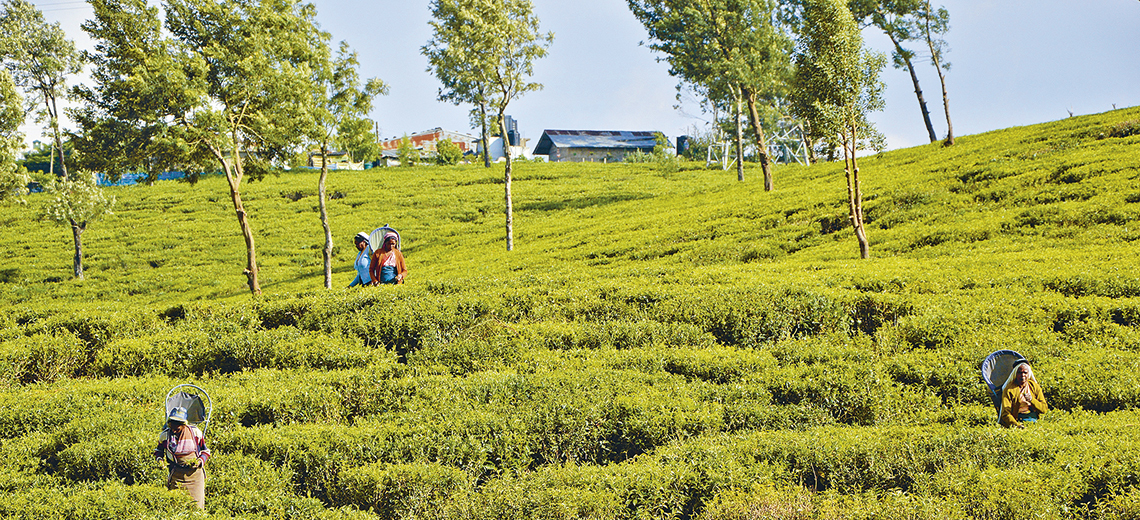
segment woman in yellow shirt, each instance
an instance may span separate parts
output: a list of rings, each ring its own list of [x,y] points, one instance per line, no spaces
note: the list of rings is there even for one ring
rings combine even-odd
[[[1015,427],[1024,428],[1024,422],[1035,422],[1040,414],[1048,412],[1048,406],[1045,400],[1040,386],[1033,375],[1032,370],[1027,361],[1023,359],[1016,362],[1010,375],[1003,387],[1002,396],[1002,402],[999,419],[1001,426],[1009,428]]]

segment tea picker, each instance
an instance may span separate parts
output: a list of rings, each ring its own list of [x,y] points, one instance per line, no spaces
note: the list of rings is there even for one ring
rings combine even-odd
[[[208,428],[212,411],[212,401],[205,390],[193,384],[180,384],[175,386],[168,392],[163,407],[163,413],[166,420],[165,426],[159,437],[159,442],[154,452],[154,457],[167,465],[169,473],[166,485],[168,489],[183,489],[194,499],[200,509],[205,509],[205,464],[212,455],[204,442],[205,432]]]
[[[1026,359],[1019,353],[1012,350],[998,350],[988,355],[981,365],[981,376],[988,389],[989,396],[996,410],[1000,414],[1002,395],[1001,397],[1002,387],[1012,371],[1015,361]]]
[[[374,250],[369,267],[370,278],[373,285],[384,284],[401,284],[407,275],[407,268],[405,259],[401,251],[401,238],[399,233],[390,226],[386,225],[372,231],[369,238],[371,245]]]
[[[1000,426],[1011,428],[1023,428],[1026,423],[1036,422],[1040,414],[1048,412],[1049,408],[1041,388],[1034,375],[1028,360],[1017,352],[1010,350],[999,350],[986,357],[981,366],[982,377],[988,388],[989,394],[997,412]]]

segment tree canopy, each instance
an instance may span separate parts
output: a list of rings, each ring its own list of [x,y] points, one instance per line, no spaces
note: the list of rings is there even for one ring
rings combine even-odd
[[[528,92],[539,90],[543,85],[529,80],[533,73],[533,62],[547,55],[547,49],[553,40],[553,33],[541,33],[531,0],[435,0],[432,5],[434,37],[423,49],[444,86],[440,98],[476,103],[487,102],[495,106],[506,159],[504,173],[506,246],[508,251],[513,249],[512,163],[506,124],[506,110],[511,102]],[[486,89],[479,90],[479,85],[486,85]]]
[[[746,103],[765,180],[766,191],[774,188],[766,139],[757,103],[783,95],[790,75],[789,59],[792,43],[790,36],[777,20],[777,4],[771,0],[627,0],[630,9],[646,28],[652,41],[649,48],[663,53],[670,66],[670,73],[696,86],[716,100],[733,99],[737,91]]]
[[[363,161],[378,155],[378,146],[372,123],[366,117],[371,110],[373,97],[387,93],[388,88],[381,80],[372,78],[362,84],[357,69],[359,63],[356,54],[347,43],[342,41],[335,58],[331,57],[330,49],[326,44],[314,71],[313,88],[315,116],[311,138],[318,147],[321,157],[321,171],[318,183],[320,217],[325,237],[325,245],[323,250],[324,270],[324,287],[332,288],[332,268],[333,238],[327,210],[326,185],[330,147],[334,145],[349,152],[350,156]]]
[[[865,229],[857,155],[858,149],[881,148],[883,139],[868,119],[868,113],[883,108],[882,91],[883,85],[878,76],[885,63],[885,56],[865,49],[859,29],[844,0],[806,0],[805,4],[803,32],[796,49],[795,102],[794,108],[798,116],[810,122],[813,134],[843,147],[848,191],[849,217],[855,231],[862,258],[869,258],[870,252]]]
[[[59,101],[66,93],[66,78],[81,71],[83,61],[73,42],[68,39],[58,23],[48,24],[39,10],[27,0],[3,0],[0,6],[0,57],[17,86],[25,89],[29,106],[40,106],[36,111],[38,122],[47,122],[56,151],[62,153],[63,143],[59,122],[60,114]],[[61,161],[63,175],[67,176],[67,162]]]
[[[23,136],[18,130],[24,114],[21,98],[13,80],[6,69],[0,68],[0,203],[11,201],[23,202],[22,196],[27,193],[28,176],[22,167],[17,164],[16,155],[22,144]]]

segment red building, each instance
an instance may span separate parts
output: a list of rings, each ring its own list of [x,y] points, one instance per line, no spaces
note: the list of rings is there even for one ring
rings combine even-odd
[[[476,152],[476,145],[477,137],[447,130],[438,127],[431,130],[420,132],[407,136],[413,147],[419,150],[435,153],[438,142],[444,139],[454,142],[464,154]],[[403,137],[385,140],[380,143],[383,150],[397,150]]]

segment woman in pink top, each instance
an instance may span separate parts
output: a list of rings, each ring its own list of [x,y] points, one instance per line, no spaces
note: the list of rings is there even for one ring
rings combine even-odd
[[[380,284],[401,284],[408,273],[403,255],[396,246],[398,238],[396,234],[389,232],[384,237],[382,246],[373,253],[370,269],[370,274],[373,285]]]
[[[170,411],[166,427],[160,435],[159,443],[154,452],[155,458],[167,464],[169,471],[168,479],[166,484],[168,489],[184,489],[197,504],[200,509],[205,509],[205,483],[206,479],[204,466],[211,454],[204,442],[204,434],[195,426],[188,423],[188,414],[186,408],[176,407]]]

